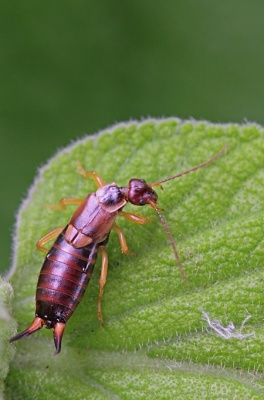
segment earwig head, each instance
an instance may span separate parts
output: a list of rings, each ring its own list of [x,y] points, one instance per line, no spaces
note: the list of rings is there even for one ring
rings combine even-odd
[[[151,202],[156,204],[158,200],[158,196],[156,192],[151,188],[151,186],[146,183],[145,180],[141,179],[131,179],[129,183],[128,196],[128,201],[133,204],[139,206],[143,206],[150,203]]]

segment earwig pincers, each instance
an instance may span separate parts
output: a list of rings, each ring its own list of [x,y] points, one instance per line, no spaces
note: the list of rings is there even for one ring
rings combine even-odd
[[[146,224],[150,219],[139,214],[122,211],[127,203],[139,206],[149,205],[155,210],[165,229],[183,278],[187,285],[187,280],[171,234],[163,216],[157,206],[158,196],[152,187],[159,186],[163,183],[194,171],[209,164],[222,154],[229,147],[228,145],[209,160],[193,168],[148,185],[144,179],[130,179],[128,187],[118,187],[116,183],[106,184],[100,176],[93,171],[85,172],[80,163],[78,164],[79,172],[86,178],[92,177],[98,189],[94,192],[87,195],[84,200],[69,198],[62,198],[58,205],[49,205],[50,209],[64,210],[69,205],[77,203],[78,207],[66,226],[57,228],[51,231],[37,242],[37,248],[46,254],[38,279],[36,294],[36,308],[35,317],[31,325],[24,331],[11,338],[10,343],[28,336],[45,326],[49,329],[53,329],[55,348],[55,354],[60,353],[62,338],[67,322],[82,299],[91,277],[100,250],[102,257],[101,273],[99,283],[99,292],[97,312],[99,320],[103,323],[101,308],[101,302],[106,281],[108,266],[108,256],[105,248],[112,228],[117,232],[122,252],[126,254],[130,254],[123,231],[115,223],[117,216],[121,216],[132,222],[139,224]],[[45,243],[55,239],[49,251],[44,247]]]

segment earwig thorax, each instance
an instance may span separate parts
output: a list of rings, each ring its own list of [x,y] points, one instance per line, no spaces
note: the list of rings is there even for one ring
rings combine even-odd
[[[124,197],[123,193],[121,192],[119,187],[114,182],[112,183],[99,188],[96,192],[96,197],[98,202],[102,208],[109,212],[114,212],[121,208],[125,206],[126,202],[126,200]]]

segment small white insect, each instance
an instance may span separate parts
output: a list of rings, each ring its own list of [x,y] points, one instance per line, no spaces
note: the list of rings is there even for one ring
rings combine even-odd
[[[204,318],[203,319],[207,321],[208,325],[221,337],[224,339],[229,339],[233,338],[240,339],[244,339],[251,336],[254,336],[255,334],[254,332],[246,334],[242,334],[241,332],[244,327],[246,323],[251,317],[250,315],[247,316],[242,323],[240,327],[239,331],[235,331],[236,329],[232,321],[225,327],[222,324],[220,320],[210,320],[210,319],[207,313],[203,311],[202,314]]]

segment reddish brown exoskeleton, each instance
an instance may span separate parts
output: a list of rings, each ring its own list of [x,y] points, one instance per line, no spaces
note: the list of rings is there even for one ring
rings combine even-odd
[[[211,159],[193,168],[149,185],[142,179],[131,179],[128,187],[119,187],[114,183],[107,184],[93,171],[85,172],[79,163],[78,169],[85,178],[92,176],[98,188],[96,192],[90,194],[83,200],[65,198],[59,201],[59,205],[51,205],[50,208],[64,210],[68,204],[80,204],[66,227],[54,229],[37,242],[37,248],[47,254],[39,275],[36,294],[36,310],[35,317],[31,325],[24,331],[11,338],[10,342],[24,338],[46,325],[48,329],[53,328],[55,346],[56,350],[55,355],[60,352],[62,338],[66,323],[80,302],[89,283],[99,251],[102,253],[102,261],[99,285],[100,289],[98,300],[98,318],[103,323],[101,308],[101,301],[106,281],[108,265],[108,258],[105,248],[112,228],[117,232],[123,254],[131,254],[128,249],[124,234],[115,222],[117,216],[122,216],[132,222],[145,225],[149,219],[141,215],[124,212],[123,208],[129,202],[137,206],[150,205],[157,213],[166,231],[185,282],[187,282],[175,245],[166,223],[157,206],[158,196],[153,187],[201,168],[212,162],[224,152],[228,145]],[[45,243],[55,238],[56,239],[49,251],[44,248]]]

